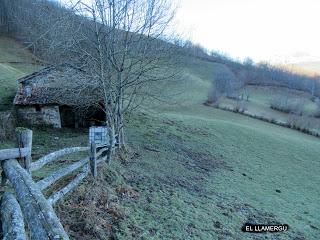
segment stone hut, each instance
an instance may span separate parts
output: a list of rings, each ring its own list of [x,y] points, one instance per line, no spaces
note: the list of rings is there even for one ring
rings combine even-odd
[[[85,77],[85,73],[81,70],[68,64],[62,64],[57,66],[46,67],[39,71],[26,76],[17,80],[20,85],[15,97],[14,102],[19,119],[24,121],[31,125],[38,126],[45,125],[57,128],[66,127],[76,127],[87,126],[89,125],[90,117],[95,114],[95,118],[102,118],[96,111],[90,116],[78,116],[77,111],[73,106],[68,104],[68,100],[63,98],[59,93],[62,87],[66,88],[65,83],[69,83]]]

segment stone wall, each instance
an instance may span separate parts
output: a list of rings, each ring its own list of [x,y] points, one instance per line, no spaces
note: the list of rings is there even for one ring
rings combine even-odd
[[[61,128],[61,122],[59,108],[58,106],[41,106],[37,107],[33,106],[17,106],[17,111],[18,117],[22,120],[27,122],[28,124],[36,126],[46,125],[51,126],[57,128]]]

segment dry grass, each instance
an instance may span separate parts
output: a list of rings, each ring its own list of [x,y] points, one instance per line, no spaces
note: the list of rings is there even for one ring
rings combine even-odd
[[[119,174],[119,171],[115,169],[117,164],[123,165],[128,163],[134,154],[133,152],[129,152],[125,153],[121,153],[116,156],[112,165],[108,165],[104,163],[99,166],[98,171],[98,177],[94,180],[91,175],[85,179],[83,183],[57,203],[56,209],[57,213],[69,235],[74,239],[84,240],[95,239],[111,239],[115,238],[115,234],[119,228],[119,224],[127,217],[128,213],[121,203],[124,201],[134,201],[139,198],[139,193],[127,184],[125,184],[123,176]]]

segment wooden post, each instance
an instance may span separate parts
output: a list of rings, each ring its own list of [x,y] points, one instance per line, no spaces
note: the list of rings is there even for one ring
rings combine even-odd
[[[23,158],[23,162],[22,166],[31,174],[30,168],[32,160],[31,156],[32,144],[32,137],[33,133],[32,130],[24,128],[16,128],[16,132],[17,146],[19,148],[30,148],[30,151],[28,155]]]
[[[98,177],[97,176],[97,166],[96,149],[96,145],[95,143],[91,143],[90,150],[90,166],[91,172],[94,178]]]

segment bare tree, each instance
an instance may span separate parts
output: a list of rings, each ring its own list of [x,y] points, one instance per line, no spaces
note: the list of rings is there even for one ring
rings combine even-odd
[[[152,95],[152,89],[151,85],[158,81],[170,79],[174,76],[174,56],[177,46],[166,41],[166,32],[169,25],[174,16],[174,9],[168,0],[94,0],[90,5],[85,1],[80,1],[75,9],[77,14],[85,17],[73,38],[75,42],[73,49],[77,53],[79,62],[87,75],[86,80],[80,84],[81,88],[97,89],[102,97],[97,104],[105,111],[107,123],[114,131],[121,146],[125,145],[124,121],[125,112],[137,106],[148,94]]]
[[[11,29],[11,34],[18,38],[40,58],[54,64],[59,64],[63,62],[69,62],[83,70],[81,77],[50,87],[55,89],[57,99],[62,95],[69,96],[67,104],[83,109],[93,105],[103,109],[106,115],[106,121],[114,130],[111,134],[117,136],[120,145],[125,145],[124,116],[127,111],[134,109],[147,97],[154,97],[159,94],[158,81],[172,79],[176,74],[177,53],[181,48],[172,43],[177,40],[167,31],[176,11],[169,0],[96,0],[88,1],[82,0],[72,1],[69,7],[62,6],[55,2],[44,0],[19,0],[13,1],[5,0]]]
[[[238,98],[237,94],[239,89],[243,87],[243,79],[241,78],[236,77],[236,76],[228,67],[224,66],[214,72],[214,78],[213,82],[212,87],[209,92],[208,97],[207,103],[212,104],[218,104],[219,99],[223,96],[227,96],[229,98],[234,98],[238,100]]]

